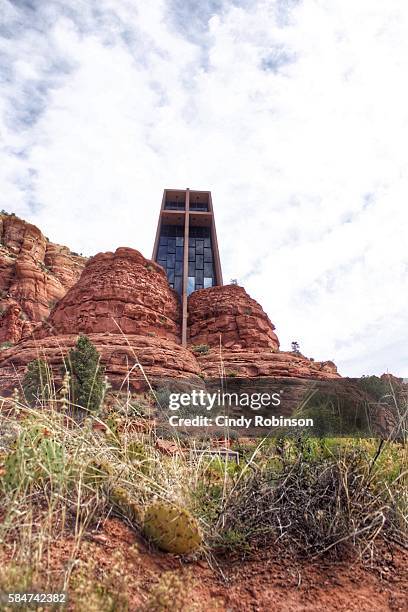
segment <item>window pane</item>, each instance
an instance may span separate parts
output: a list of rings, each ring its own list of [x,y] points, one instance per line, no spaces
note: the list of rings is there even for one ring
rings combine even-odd
[[[182,288],[182,277],[180,276],[176,276],[175,278],[174,287],[176,291],[180,294],[181,294]]]
[[[208,277],[204,277],[204,288],[207,288],[212,287],[213,283],[213,279]]]
[[[195,278],[189,276],[188,278],[187,295],[190,295],[195,289]]]
[[[204,276],[208,277],[212,277],[213,275],[213,270],[212,263],[204,263]]]

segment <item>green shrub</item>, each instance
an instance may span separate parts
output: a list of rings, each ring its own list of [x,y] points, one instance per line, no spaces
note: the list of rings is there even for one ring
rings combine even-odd
[[[13,346],[13,343],[9,341],[6,341],[0,344],[0,350],[9,348]]]
[[[50,400],[51,394],[51,379],[49,365],[42,359],[39,358],[32,361],[28,364],[27,370],[22,383],[25,398],[30,405],[34,405],[38,402]]]
[[[200,344],[202,345],[195,345],[192,347],[192,351],[196,354],[206,354],[208,353],[210,349],[209,345],[205,344]]]
[[[99,411],[103,400],[105,389],[103,370],[100,364],[100,356],[97,350],[88,337],[81,335],[78,339],[76,347],[69,352],[66,365],[68,371],[70,375],[71,391],[71,397],[74,404],[78,407],[94,413]]]

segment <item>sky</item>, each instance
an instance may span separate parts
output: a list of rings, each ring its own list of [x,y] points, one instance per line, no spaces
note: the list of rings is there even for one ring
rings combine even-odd
[[[0,0],[0,207],[38,225],[49,238],[87,256],[129,245],[150,258],[163,188],[188,188],[212,192],[225,283],[234,278],[261,304],[276,327],[282,350],[290,350],[291,341],[299,341],[301,352],[318,360],[334,359],[341,374],[351,376],[389,372],[408,378],[408,5],[406,0],[199,0]]]

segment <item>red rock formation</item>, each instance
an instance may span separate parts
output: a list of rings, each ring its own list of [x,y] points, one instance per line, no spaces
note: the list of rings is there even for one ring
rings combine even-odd
[[[26,325],[18,323],[16,308],[20,308],[18,315],[22,320],[37,322],[46,318],[52,307],[78,279],[85,262],[84,258],[73,254],[65,247],[48,242],[39,229],[13,215],[0,214],[0,308],[3,308],[5,319],[0,325],[2,341],[16,342],[20,339]],[[11,333],[7,337],[7,330]]]
[[[146,387],[145,381],[147,376],[151,384],[165,385],[167,379],[201,380],[197,377],[201,370],[193,354],[179,344],[162,338],[138,335],[127,335],[126,340],[118,333],[92,334],[88,336],[100,353],[102,362],[109,380],[114,388],[138,390]],[[58,336],[49,336],[39,340],[32,339],[19,342],[16,346],[1,351],[0,366],[1,392],[8,391],[20,385],[29,362],[37,358],[45,359],[52,368],[57,379],[59,379],[64,357],[75,344],[78,338],[76,334]]]
[[[21,307],[15,302],[11,300],[7,302],[3,300],[0,313],[0,346],[5,345],[9,343],[14,344],[20,340],[23,333],[23,329],[26,324]]]
[[[89,260],[79,280],[58,304],[49,317],[48,324],[55,334],[89,333],[140,334],[164,338],[178,342],[180,337],[180,305],[177,295],[169,286],[164,270],[153,262],[144,258],[138,251],[128,248],[118,248],[116,252],[100,253]]]
[[[219,346],[220,340],[223,347],[240,349],[260,348],[279,349],[279,341],[274,331],[274,326],[260,305],[247,294],[244,288],[236,285],[228,285],[199,290],[189,296],[189,342],[193,345]]]
[[[85,263],[84,259],[69,252],[67,248],[49,243],[37,228],[11,216],[0,215],[0,291],[0,391],[9,390],[20,383],[29,362],[38,357],[43,357],[49,362],[58,378],[64,357],[81,333],[88,335],[99,351],[112,386],[141,389],[147,376],[152,383],[165,384],[165,378],[202,382],[199,377],[239,376],[298,379],[301,392],[306,379],[324,380],[338,378],[336,367],[332,362],[313,362],[302,355],[279,352],[279,342],[272,323],[259,304],[249,296],[242,287],[232,285],[195,291],[189,298],[189,350],[180,345],[180,306],[178,296],[170,287],[163,269],[133,249],[119,248],[116,252],[100,253]],[[194,345],[209,345],[206,354],[194,355]],[[16,343],[14,347],[1,346],[8,342]]]
[[[197,359],[201,368],[202,373],[207,377],[219,377],[222,372],[227,377],[289,377],[304,378],[316,380],[326,380],[340,377],[334,363],[330,361],[318,362],[307,358],[302,355],[289,352],[273,352],[261,348],[243,349],[221,349],[221,355],[218,349],[213,348],[205,354],[197,355]]]
[[[396,386],[398,387],[399,385],[403,384],[404,380],[403,378],[397,377],[394,375],[390,373],[384,373],[380,376],[381,380],[389,384],[391,387]]]

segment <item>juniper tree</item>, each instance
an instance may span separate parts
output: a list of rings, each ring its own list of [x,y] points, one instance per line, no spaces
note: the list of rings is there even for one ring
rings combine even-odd
[[[70,377],[71,389],[71,400],[76,406],[91,412],[95,412],[99,410],[103,399],[105,390],[103,369],[100,363],[100,356],[96,348],[87,336],[80,335],[75,347],[69,352],[66,365]]]
[[[26,401],[31,405],[43,400],[47,401],[51,396],[51,380],[49,366],[43,359],[37,358],[29,363],[28,366],[27,371],[23,379],[22,385]]]
[[[300,354],[300,347],[298,342],[296,341],[292,341],[291,346],[292,352],[296,354]]]

